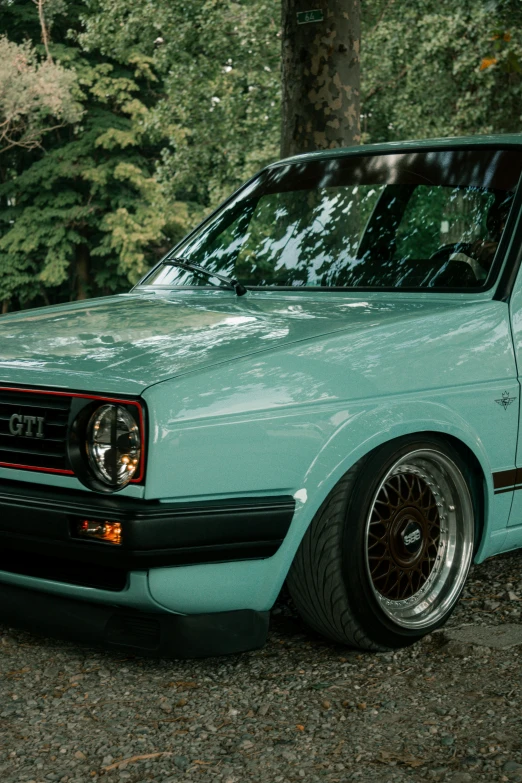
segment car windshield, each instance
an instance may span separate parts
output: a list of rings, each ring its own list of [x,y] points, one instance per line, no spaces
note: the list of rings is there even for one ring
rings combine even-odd
[[[240,191],[181,244],[142,282],[149,286],[220,286],[220,282],[189,268],[171,265],[176,258],[237,280],[247,287],[393,288],[449,290],[486,287],[496,274],[495,260],[521,169],[521,153],[515,151],[483,150],[453,150],[380,155],[359,155],[283,163],[267,170]]]

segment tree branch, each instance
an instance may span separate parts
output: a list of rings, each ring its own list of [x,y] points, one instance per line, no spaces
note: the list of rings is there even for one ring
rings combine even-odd
[[[52,63],[53,61],[50,53],[49,46],[49,36],[45,20],[43,7],[46,0],[32,0],[37,5],[42,35],[42,40],[46,51],[47,59]]]

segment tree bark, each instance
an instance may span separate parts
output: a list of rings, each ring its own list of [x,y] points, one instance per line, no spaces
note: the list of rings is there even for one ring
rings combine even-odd
[[[282,67],[282,128],[281,153],[283,157],[304,152],[360,144],[360,0],[283,0]],[[323,20],[299,23],[298,14],[315,10],[321,12],[313,16],[322,16]]]

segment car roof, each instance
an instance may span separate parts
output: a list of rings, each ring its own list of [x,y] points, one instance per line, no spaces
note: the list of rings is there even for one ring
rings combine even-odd
[[[325,160],[333,158],[388,153],[392,152],[396,153],[416,151],[425,151],[443,149],[453,150],[458,149],[473,149],[493,147],[498,149],[507,148],[522,148],[522,134],[494,134],[463,137],[453,137],[397,141],[378,144],[358,145],[311,152],[288,157],[274,163],[269,168],[290,162],[300,162],[318,160]]]

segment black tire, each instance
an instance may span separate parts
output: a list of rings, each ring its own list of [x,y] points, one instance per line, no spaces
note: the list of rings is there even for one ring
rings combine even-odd
[[[479,507],[473,472],[455,449],[438,436],[409,436],[376,449],[347,472],[324,501],[301,542],[288,576],[288,588],[301,616],[313,629],[338,642],[367,650],[386,650],[408,645],[442,625],[452,612],[464,585],[471,562]],[[430,607],[423,611],[427,599]]]

